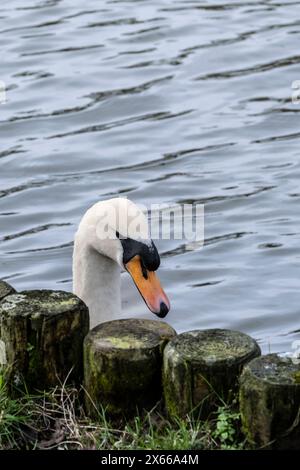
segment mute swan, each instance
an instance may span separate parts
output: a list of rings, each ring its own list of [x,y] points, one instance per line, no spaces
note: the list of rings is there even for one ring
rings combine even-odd
[[[87,210],[80,223],[75,237],[73,257],[73,292],[85,302],[89,309],[91,328],[102,322],[119,318],[121,311],[120,274],[122,269],[128,271],[149,309],[161,318],[165,317],[170,308],[169,300],[163,290],[155,273],[160,263],[160,258],[157,250],[149,235],[147,218],[141,210],[132,202],[125,198],[115,198],[104,201],[100,201]]]

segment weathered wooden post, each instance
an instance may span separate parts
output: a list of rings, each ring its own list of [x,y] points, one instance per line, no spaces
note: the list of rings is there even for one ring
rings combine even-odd
[[[20,386],[24,380],[29,390],[43,390],[61,383],[69,376],[69,381],[80,385],[83,374],[83,340],[89,329],[89,316],[87,307],[79,298],[70,293],[59,291],[38,290],[34,291],[26,291],[5,297],[0,303],[0,336],[2,347],[4,344],[4,357],[8,367],[9,385]]]
[[[240,407],[243,429],[249,443],[254,447],[281,449],[299,449],[300,442],[300,361],[287,357],[280,357],[273,353],[253,360],[246,365],[240,379]]]
[[[199,330],[182,333],[171,340],[164,350],[163,371],[163,383],[166,408],[170,417],[183,417],[192,412],[201,418],[206,418],[215,408],[216,403],[220,404],[220,398],[227,402],[237,390],[238,378],[244,364],[260,354],[260,349],[256,341],[247,335],[240,332],[220,329],[211,329],[209,330]]]
[[[8,295],[12,294],[16,292],[14,288],[4,281],[0,280],[0,301],[5,297]]]
[[[90,331],[84,342],[84,381],[86,410],[90,416],[97,418],[102,406],[111,415],[127,416],[141,409],[153,407],[161,397],[162,389],[161,379],[162,353],[166,343],[177,333],[165,322],[140,319],[129,319],[127,320],[117,320],[101,324]]]
[[[0,280],[0,301],[6,297],[8,295],[15,293],[15,289],[7,283],[4,281]],[[1,339],[0,337],[0,366],[6,363],[6,356],[5,345]]]

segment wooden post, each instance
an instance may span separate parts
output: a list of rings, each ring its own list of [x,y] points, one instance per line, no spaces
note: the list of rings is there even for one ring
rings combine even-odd
[[[97,418],[102,407],[106,409],[108,413],[115,416],[119,415],[128,416],[135,412],[144,408],[150,409],[161,397],[162,389],[161,378],[162,352],[166,343],[177,333],[165,322],[140,319],[129,319],[127,320],[117,320],[101,324],[90,331],[84,342],[84,385],[86,393],[85,398],[86,410],[91,417]]]
[[[83,340],[89,329],[89,316],[87,307],[79,298],[70,293],[59,291],[35,290],[37,291],[26,291],[5,297],[0,304],[0,339],[4,345],[6,362],[8,366],[9,382],[10,386],[21,386],[24,381],[29,390],[43,390],[57,385],[63,382],[69,374],[69,380],[79,385],[83,375]]]
[[[193,411],[195,415],[205,419],[214,408],[216,404],[221,405],[220,398],[226,402],[237,392],[238,378],[245,363],[260,354],[260,349],[256,342],[247,335],[236,331],[216,329],[199,330],[183,333],[174,338],[169,342],[164,351],[163,372],[163,381],[165,402],[169,417],[183,417]]]
[[[254,447],[259,447],[279,449],[299,449],[300,437],[300,367],[299,360],[293,360],[288,357],[280,357],[274,353],[253,360],[245,367],[240,379],[240,406],[243,430],[250,444]]]
[[[0,301],[5,297],[8,295],[12,294],[16,292],[14,288],[4,281],[0,280]]]

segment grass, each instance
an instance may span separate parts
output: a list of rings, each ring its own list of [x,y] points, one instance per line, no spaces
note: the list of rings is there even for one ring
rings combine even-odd
[[[175,419],[171,421],[167,418],[160,403],[154,409],[137,416],[127,421],[111,421],[103,409],[99,410],[99,417],[97,422],[93,422],[86,416],[80,400],[83,391],[79,392],[75,389],[63,384],[49,392],[38,395],[30,395],[26,390],[17,398],[11,398],[7,391],[5,372],[0,373],[0,449],[100,449],[133,450],[146,449],[151,450],[230,449],[240,449],[244,448],[244,442],[239,430],[240,426],[240,417],[236,410],[235,402],[230,407],[222,402],[217,411],[206,421],[196,420],[189,416],[184,419]]]

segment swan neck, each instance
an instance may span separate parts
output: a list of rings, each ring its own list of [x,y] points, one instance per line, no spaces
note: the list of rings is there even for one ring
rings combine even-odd
[[[73,292],[86,303],[89,309],[90,317],[90,327],[92,328],[98,324],[103,322],[112,320],[119,317],[121,312],[120,273],[120,269],[117,263],[88,246],[83,246],[75,239],[73,262]]]

